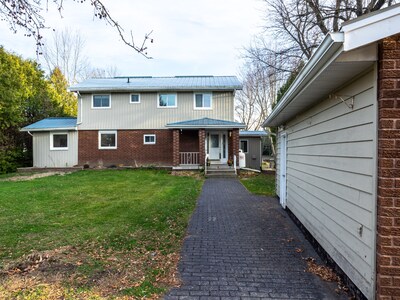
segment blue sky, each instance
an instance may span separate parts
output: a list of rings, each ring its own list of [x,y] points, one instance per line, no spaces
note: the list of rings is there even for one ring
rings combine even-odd
[[[44,13],[47,25],[59,30],[66,28],[78,31],[86,42],[84,51],[92,66],[103,68],[113,65],[117,68],[119,75],[147,75],[158,76],[181,75],[237,75],[242,64],[240,53],[243,47],[249,45],[253,36],[261,31],[260,27],[263,23],[263,13],[264,5],[262,0],[199,0],[139,0],[104,0],[103,3],[108,7],[111,14],[126,30],[128,34],[132,30],[135,41],[141,41],[145,33],[153,30],[154,43],[149,45],[149,54],[155,59],[149,60],[135,53],[121,42],[115,30],[111,27],[93,17],[93,11],[88,2],[81,4],[68,0],[65,4],[62,18],[49,0],[49,11]],[[33,40],[23,36],[23,31],[14,34],[9,31],[6,23],[0,21],[0,43],[8,50],[21,55],[26,58],[35,58],[35,44]],[[45,39],[51,37],[52,30],[43,31]]]

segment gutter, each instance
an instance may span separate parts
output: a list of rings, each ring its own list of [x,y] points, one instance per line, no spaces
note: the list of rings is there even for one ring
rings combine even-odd
[[[295,98],[315,77],[321,70],[323,70],[326,64],[337,52],[343,46],[344,40],[344,33],[340,32],[332,33],[327,34],[323,41],[311,58],[307,63],[278,104],[265,121],[263,122],[262,127],[270,126],[270,124]]]
[[[23,128],[19,131],[26,132],[27,132],[31,135],[32,135],[31,132],[51,131],[68,131],[72,130],[77,131],[77,127],[68,127],[64,128],[41,128],[33,129],[27,128]]]

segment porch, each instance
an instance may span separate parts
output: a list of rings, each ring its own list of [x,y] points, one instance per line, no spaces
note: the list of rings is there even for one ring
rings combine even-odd
[[[207,166],[207,161],[209,165],[224,166],[228,166],[228,164],[233,164],[234,158],[238,158],[239,146],[239,129],[245,126],[240,123],[228,121],[204,118],[204,119],[185,121],[166,125],[173,130],[173,169],[198,169]]]

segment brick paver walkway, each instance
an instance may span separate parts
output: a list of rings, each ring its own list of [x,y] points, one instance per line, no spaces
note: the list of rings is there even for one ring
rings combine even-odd
[[[315,275],[304,271],[306,267],[305,257],[312,257],[317,258],[317,254],[288,216],[275,198],[271,198],[251,195],[241,184],[237,179],[207,179],[189,226],[188,235],[184,242],[179,270],[183,283],[181,287],[172,289],[164,298],[169,300],[178,299],[321,299],[347,299],[343,296],[338,296],[334,291],[336,284],[324,282]],[[298,253],[295,249],[303,249],[303,253]]]

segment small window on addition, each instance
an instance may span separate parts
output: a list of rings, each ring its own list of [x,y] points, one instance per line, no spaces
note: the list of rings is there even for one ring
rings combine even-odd
[[[140,103],[140,94],[131,94],[130,97],[130,103],[135,103],[133,104]]]
[[[144,137],[144,144],[156,144],[156,135],[154,134],[145,134]]]
[[[248,151],[248,141],[246,140],[241,140],[240,143],[240,149],[245,153],[249,152]]]
[[[68,134],[66,133],[51,133],[50,140],[50,149],[53,150],[68,150]]]

